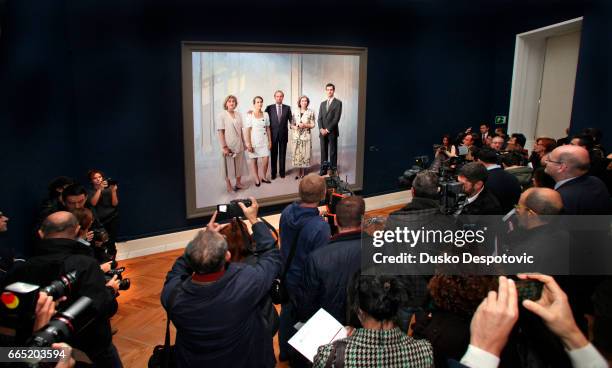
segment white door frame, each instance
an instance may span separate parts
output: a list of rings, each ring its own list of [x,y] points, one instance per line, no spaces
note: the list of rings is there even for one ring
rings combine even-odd
[[[561,35],[581,30],[583,17],[580,17],[516,35],[514,62],[508,123],[508,133],[523,133],[527,139],[526,148],[532,149],[534,142],[539,106],[546,49],[546,41],[548,37]]]

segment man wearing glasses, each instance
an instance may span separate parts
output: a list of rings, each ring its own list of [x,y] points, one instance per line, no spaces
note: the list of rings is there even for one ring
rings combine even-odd
[[[599,178],[587,175],[590,164],[589,154],[587,150],[579,146],[565,145],[554,149],[551,153],[544,157],[544,161],[546,165],[545,172],[553,178],[556,183],[554,188],[561,196],[564,208],[564,214],[610,214],[610,197],[605,185]]]
[[[524,253],[535,258],[531,271],[544,273],[567,274],[569,266],[569,233],[555,223],[555,216],[561,213],[563,206],[560,194],[554,190],[547,188],[530,188],[521,194],[518,204],[514,205],[519,228],[511,234],[507,248],[509,254],[520,255]],[[522,266],[516,272],[524,272],[526,266]]]

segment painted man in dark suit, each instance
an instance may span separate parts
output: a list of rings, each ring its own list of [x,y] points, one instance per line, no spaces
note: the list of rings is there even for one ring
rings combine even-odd
[[[327,99],[321,103],[318,118],[318,122],[321,152],[321,166],[324,161],[328,161],[328,152],[329,154],[329,160],[334,170],[337,168],[337,143],[339,134],[338,125],[342,112],[342,102],[334,97],[335,87],[331,82],[326,85],[326,91]],[[325,173],[321,171],[320,174],[324,175]]]
[[[278,90],[274,94],[275,104],[267,106],[265,110],[268,114],[270,118],[270,128],[272,137],[271,160],[271,176],[273,180],[276,178],[277,170],[281,178],[285,178],[285,173],[286,151],[288,139],[288,124],[291,124],[292,116],[290,106],[283,104],[284,94],[282,91]]]

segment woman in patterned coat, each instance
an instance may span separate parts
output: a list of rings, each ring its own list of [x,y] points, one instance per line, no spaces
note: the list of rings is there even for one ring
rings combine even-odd
[[[363,327],[355,329],[350,333],[348,337],[320,347],[314,359],[313,368],[332,367],[335,360],[337,366],[339,361],[343,361],[346,368],[357,367],[368,367],[405,368],[409,367],[426,368],[434,367],[433,353],[431,345],[427,340],[416,340],[402,332],[395,323],[399,307],[403,302],[404,288],[398,278],[387,276],[361,276],[357,275],[349,289],[349,301],[352,311],[356,313]]]

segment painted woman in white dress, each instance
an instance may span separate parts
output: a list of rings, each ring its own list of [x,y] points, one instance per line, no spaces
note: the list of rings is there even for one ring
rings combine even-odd
[[[230,95],[224,99],[224,110],[218,116],[216,122],[216,129],[218,134],[218,138],[222,151],[222,165],[224,170],[227,192],[237,191],[243,188],[241,182],[242,168],[244,165],[244,149],[241,114],[235,110],[237,106],[237,97]],[[232,187],[231,178],[235,178],[235,186]]]
[[[315,112],[308,108],[310,102],[308,96],[301,96],[298,101],[298,108],[294,113],[291,127],[292,151],[292,166],[299,169],[298,174],[295,178],[297,180],[304,177],[306,169],[312,166],[310,162],[312,149],[311,136],[311,129],[315,127]]]
[[[256,186],[260,186],[261,182],[270,184],[272,182],[267,179],[268,164],[272,142],[271,141],[270,122],[268,114],[262,110],[263,104],[263,98],[257,95],[253,100],[253,110],[247,116],[246,123],[244,126],[244,134],[246,145],[246,154],[249,161],[249,167]],[[263,175],[259,176],[258,165],[258,159],[261,163]]]

